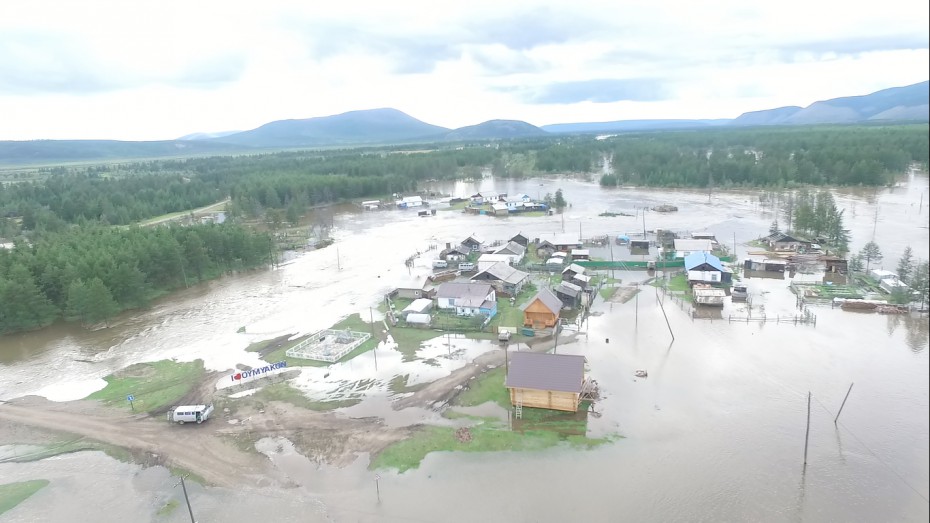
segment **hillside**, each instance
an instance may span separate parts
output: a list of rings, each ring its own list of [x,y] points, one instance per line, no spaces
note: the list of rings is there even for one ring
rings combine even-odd
[[[475,125],[463,127],[454,130],[445,135],[445,140],[499,139],[505,139],[544,136],[549,134],[545,130],[522,121],[512,120],[492,120]]]
[[[212,139],[211,141],[255,147],[292,147],[309,146],[399,143],[429,136],[435,136],[447,133],[449,129],[425,123],[396,109],[385,108],[380,109],[353,111],[336,115],[306,119],[284,120],[270,122],[255,129]]]
[[[838,123],[849,123],[886,120],[912,120],[927,121],[930,101],[930,82],[926,81],[907,86],[885,89],[866,95],[835,98],[816,102],[805,108],[788,107],[744,113],[733,121],[733,125],[796,125]]]
[[[141,142],[106,140],[36,140],[32,141],[0,141],[0,165],[32,165],[44,163],[55,163],[81,161],[144,158],[157,158],[181,156],[192,156],[212,154],[229,154],[243,151],[245,147],[241,146],[201,141],[151,141]]]

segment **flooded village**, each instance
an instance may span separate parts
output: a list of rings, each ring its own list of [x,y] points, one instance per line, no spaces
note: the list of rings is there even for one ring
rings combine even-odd
[[[568,177],[438,183],[423,193],[314,209],[296,250],[272,270],[239,274],[191,287],[145,311],[123,315],[108,329],[92,331],[65,326],[2,338],[0,397],[0,474],[12,481],[30,477],[67,478],[77,469],[96,471],[96,489],[127,492],[104,509],[123,520],[187,520],[174,473],[191,475],[186,486],[198,521],[250,521],[273,510],[275,521],[435,521],[437,513],[490,521],[743,520],[924,520],[928,519],[928,329],[925,302],[894,297],[911,293],[892,269],[907,245],[923,260],[929,254],[926,174],[912,173],[905,184],[871,193],[832,191],[845,216],[853,254],[873,239],[882,245],[885,260],[857,271],[823,240],[769,229],[778,215],[752,191],[716,192],[610,188]],[[182,426],[164,421],[171,407],[146,388],[153,366],[166,361],[199,366],[198,385],[182,400],[214,405],[212,419]],[[57,503],[31,507],[30,518],[65,521],[71,509],[93,510],[64,486],[36,494],[56,497]],[[102,405],[89,401],[115,383],[127,385]],[[115,460],[111,447],[129,448],[132,459]],[[53,452],[64,444],[81,452]]]

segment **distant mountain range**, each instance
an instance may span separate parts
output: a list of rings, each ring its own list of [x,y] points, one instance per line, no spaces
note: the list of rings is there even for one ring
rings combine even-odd
[[[797,125],[881,121],[930,120],[930,102],[927,97],[930,90],[930,82],[926,81],[908,86],[891,88],[866,95],[837,98],[816,102],[805,108],[794,106],[745,113],[733,120],[732,125]]]
[[[424,122],[398,110],[389,108],[354,111],[330,116],[270,122],[252,130],[189,134],[176,140],[145,142],[129,142],[109,140],[68,140],[0,141],[0,164],[21,164],[222,154],[268,149],[334,146],[384,145],[411,143],[528,138],[565,134],[604,133],[776,125],[839,124],[888,121],[930,121],[930,82],[925,81],[914,85],[892,88],[861,96],[843,97],[816,102],[805,108],[793,106],[744,113],[735,119],[702,119],[626,120],[599,122],[551,124],[539,127],[517,120],[494,120],[453,130]]]

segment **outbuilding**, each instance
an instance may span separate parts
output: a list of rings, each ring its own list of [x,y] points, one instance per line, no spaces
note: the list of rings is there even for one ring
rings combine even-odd
[[[546,287],[537,293],[533,298],[521,307],[524,315],[524,326],[536,329],[542,329],[554,327],[558,322],[562,305],[561,300]]]
[[[523,407],[538,408],[571,412],[577,412],[586,383],[584,369],[586,360],[584,356],[576,355],[553,354],[520,351],[509,354],[509,362],[505,385],[509,390],[511,404],[521,411]]]

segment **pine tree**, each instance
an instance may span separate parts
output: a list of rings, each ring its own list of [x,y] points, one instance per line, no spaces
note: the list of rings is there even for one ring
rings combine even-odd
[[[904,251],[899,261],[897,268],[897,275],[900,280],[905,283],[910,283],[910,276],[914,269],[914,263],[912,250],[910,246],[907,246]]]

